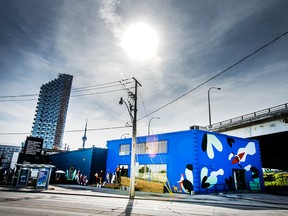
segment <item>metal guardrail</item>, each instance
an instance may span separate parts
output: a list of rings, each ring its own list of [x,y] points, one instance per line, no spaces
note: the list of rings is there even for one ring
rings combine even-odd
[[[286,110],[288,111],[288,103],[284,103],[286,104],[283,104],[269,108],[261,110],[255,112],[240,116],[230,119],[226,120],[216,123],[212,124],[212,130],[214,127],[214,129],[227,126],[232,125],[243,122],[243,121],[247,121],[263,117],[280,112]]]

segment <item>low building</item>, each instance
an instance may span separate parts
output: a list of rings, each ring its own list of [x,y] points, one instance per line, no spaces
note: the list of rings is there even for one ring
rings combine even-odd
[[[263,187],[263,182],[262,165],[258,140],[245,139],[196,129],[191,130],[161,134],[141,137],[137,137],[136,152],[136,161],[135,174],[136,178],[167,183],[173,192],[196,193],[207,193],[224,191],[247,190],[251,191],[255,190],[260,191]],[[131,152],[131,138],[126,139],[112,140],[107,142],[108,152],[106,170],[114,171],[118,167],[122,168],[122,172],[126,173],[130,177]]]
[[[95,176],[94,176],[96,172],[101,172],[102,169],[104,173],[106,169],[107,149],[103,148],[99,148],[91,147],[93,148],[82,149],[74,151],[70,151],[64,152],[57,154],[47,155],[47,161],[51,164],[55,166],[55,171],[60,170],[64,171],[67,180],[75,181],[75,176],[78,172],[87,178],[89,184],[95,183]],[[55,176],[53,171],[52,176],[52,181]]]
[[[1,169],[9,169],[12,161],[13,155],[15,152],[18,153],[20,152],[21,148],[20,146],[4,145],[0,145],[0,165]]]

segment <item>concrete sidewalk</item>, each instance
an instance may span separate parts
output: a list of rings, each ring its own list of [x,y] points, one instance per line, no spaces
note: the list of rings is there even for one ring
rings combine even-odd
[[[259,206],[271,207],[275,208],[275,206],[284,209],[288,209],[288,196],[273,195],[269,194],[261,193],[230,193],[208,194],[200,194],[192,195],[177,193],[170,194],[168,193],[153,193],[149,192],[135,191],[135,199],[144,199],[164,201],[185,202],[201,203],[212,204],[235,205],[248,205]],[[88,196],[99,196],[106,197],[129,198],[129,191],[125,190],[105,188],[99,188],[92,186],[74,185],[63,184],[59,185],[50,185],[48,190],[29,188],[20,188],[0,186],[0,191],[12,191],[38,193],[60,194]]]

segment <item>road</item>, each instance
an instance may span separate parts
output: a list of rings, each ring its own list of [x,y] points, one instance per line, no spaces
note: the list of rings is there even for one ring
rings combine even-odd
[[[209,216],[226,215],[237,215],[242,216],[248,215],[250,216],[259,215],[263,216],[268,215],[288,215],[288,208],[281,208],[278,206],[262,206],[244,203],[242,204],[237,201],[237,204],[228,203],[191,202],[172,200],[165,200],[137,199],[132,200],[127,197],[118,196],[96,196],[86,195],[64,194],[35,192],[31,193],[15,191],[0,191],[0,215],[7,216],[39,215],[60,216],[74,215],[80,216],[84,215],[88,216],[93,215],[140,215],[144,216],[149,215],[167,216],[172,215],[205,215]]]

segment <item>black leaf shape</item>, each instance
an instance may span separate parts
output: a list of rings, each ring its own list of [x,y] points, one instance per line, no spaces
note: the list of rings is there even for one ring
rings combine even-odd
[[[232,148],[233,143],[235,143],[235,142],[234,138],[228,137],[227,140],[228,145]]]
[[[209,187],[210,185],[210,183],[208,182],[206,182],[208,178],[207,176],[204,176],[202,180],[201,187],[204,189]]]
[[[207,150],[207,135],[206,132],[203,136],[202,143],[202,149],[205,153]]]
[[[249,169],[253,172],[252,177],[254,179],[259,178],[259,170],[255,167],[253,166]]]

